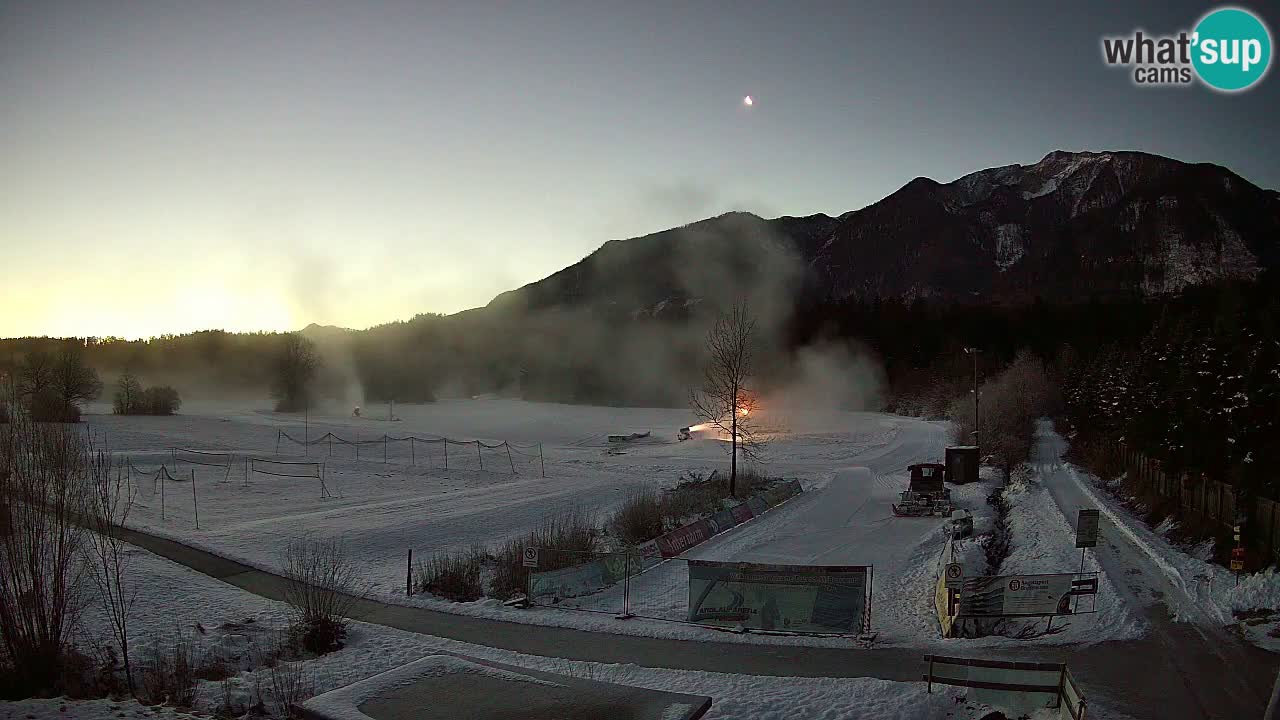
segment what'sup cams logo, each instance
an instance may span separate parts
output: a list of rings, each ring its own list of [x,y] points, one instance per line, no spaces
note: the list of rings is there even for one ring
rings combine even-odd
[[[1209,12],[1198,21],[1193,30],[1169,36],[1150,36],[1139,30],[1130,36],[1102,38],[1103,61],[1108,65],[1131,67],[1133,83],[1140,86],[1190,85],[1197,79],[1211,89],[1224,92],[1244,91],[1256,85],[1268,72],[1272,51],[1272,37],[1262,18],[1247,10],[1233,7],[1222,7]]]

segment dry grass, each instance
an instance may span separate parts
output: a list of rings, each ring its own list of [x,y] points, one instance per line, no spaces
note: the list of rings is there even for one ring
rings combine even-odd
[[[418,590],[458,602],[474,601],[483,596],[483,585],[481,579],[481,572],[488,555],[483,548],[477,546],[466,550],[437,553],[424,562],[420,562],[416,568]]]

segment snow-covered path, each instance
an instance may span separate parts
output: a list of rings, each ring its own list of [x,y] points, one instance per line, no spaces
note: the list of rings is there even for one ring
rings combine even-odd
[[[1135,654],[1128,644],[1101,644],[1089,652],[1087,661],[1068,660],[1074,673],[1086,686],[1108,695],[1109,705],[1148,708],[1150,717],[1259,718],[1276,674],[1277,658],[1222,630],[1228,620],[1210,599],[1202,578],[1187,577],[1179,570],[1166,545],[1123,508],[1091,485],[1077,470],[1061,460],[1067,444],[1046,421],[1039,425],[1033,462],[1041,479],[1065,517],[1074,525],[1079,508],[1099,508],[1102,512],[1101,543],[1094,551],[1103,570],[1134,612],[1141,612],[1153,628],[1143,643],[1150,649]]]

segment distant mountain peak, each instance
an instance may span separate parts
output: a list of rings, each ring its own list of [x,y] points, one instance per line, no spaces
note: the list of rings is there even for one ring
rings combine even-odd
[[[737,293],[791,266],[782,255],[792,255],[805,270],[796,296],[832,299],[930,299],[934,301],[1020,303],[1040,298],[1064,303],[1111,297],[1140,298],[1175,292],[1187,286],[1229,278],[1251,278],[1280,262],[1280,194],[1259,188],[1223,167],[1190,163],[1142,152],[1053,150],[1031,165],[1013,164],[979,170],[947,183],[919,176],[880,201],[834,218],[823,214],[766,220],[747,212],[733,212],[631,240],[610,242],[582,261],[543,280],[498,297],[491,305],[530,308],[590,305],[628,310],[646,318],[690,306],[687,300]]]

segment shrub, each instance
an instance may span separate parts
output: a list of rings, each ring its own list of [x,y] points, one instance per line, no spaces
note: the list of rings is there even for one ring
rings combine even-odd
[[[0,657],[7,666],[5,674],[28,695],[62,690],[71,653],[70,642],[82,604],[80,579],[85,531],[80,522],[84,513],[84,502],[95,480],[111,470],[103,456],[90,452],[82,435],[70,428],[33,422],[19,414],[0,436],[0,531],[0,597]]]
[[[302,662],[278,662],[271,665],[268,670],[272,692],[271,696],[274,715],[281,718],[292,718],[303,717],[298,709],[300,704],[315,694],[315,681],[311,669]]]
[[[529,569],[523,566],[523,552],[526,547],[535,547],[551,551],[540,555],[538,571],[561,569],[581,563],[584,557],[598,552],[600,534],[593,521],[581,508],[575,506],[547,519],[526,537],[508,540],[496,554],[493,574],[490,579],[489,596],[504,599],[526,592]]]
[[[67,402],[54,390],[48,389],[31,396],[29,411],[32,420],[39,422],[76,423],[80,421],[80,409],[75,405]]]
[[[191,707],[195,699],[199,682],[200,659],[196,645],[188,639],[176,638],[166,650],[158,644],[153,645],[141,668],[141,701],[152,705],[166,703],[180,707]]]
[[[357,564],[347,555],[345,548],[339,540],[316,540],[305,538],[289,542],[284,554],[285,600],[295,613],[295,630],[304,648],[318,655],[342,648],[351,614],[357,603],[367,592],[368,586],[360,577]]]
[[[425,562],[419,563],[416,569],[419,589],[450,600],[461,602],[478,600],[483,594],[483,586],[481,580],[481,569],[487,555],[483,548],[473,547],[469,549],[450,553],[437,553]]]
[[[646,488],[632,492],[613,516],[609,524],[619,538],[630,544],[640,544],[660,536],[664,531],[664,508],[660,498],[653,490]]]
[[[174,388],[167,386],[154,386],[146,389],[143,393],[142,403],[145,414],[154,415],[174,415],[182,405],[179,394]]]

